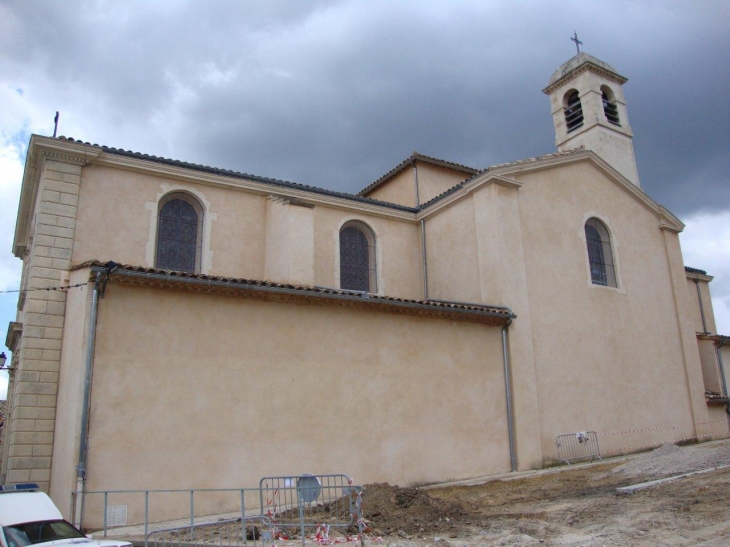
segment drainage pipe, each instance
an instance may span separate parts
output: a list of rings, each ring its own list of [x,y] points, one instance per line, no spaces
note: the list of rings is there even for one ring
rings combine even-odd
[[[79,445],[79,456],[77,468],[77,477],[76,494],[74,515],[75,525],[80,528],[82,519],[84,490],[86,471],[88,440],[91,383],[96,332],[96,324],[98,308],[100,283],[102,276],[102,271],[97,271],[92,297],[88,337],[87,342],[86,369]]]
[[[723,392],[723,396],[727,398],[729,394],[728,389],[726,377],[722,359],[721,352],[722,347],[726,345],[726,343],[718,339],[716,345],[716,352],[719,370],[722,383]],[[730,414],[730,406],[728,406],[728,411]]]
[[[513,472],[517,471],[514,425],[514,414],[512,397],[511,374],[508,346],[508,329],[513,319],[510,319],[509,323],[502,328],[502,343],[505,387],[508,425],[508,431],[509,447],[511,470]]]
[[[694,284],[695,282],[697,292],[699,305],[701,314],[703,329],[703,333],[707,334],[708,332],[706,324],[705,311],[704,313],[703,301],[700,288],[698,279],[694,279]]]
[[[418,184],[418,174],[416,165],[414,160],[414,162],[412,162],[414,177],[415,189],[416,207],[420,207],[419,185]]]
[[[422,256],[422,269],[424,292],[424,300],[429,300],[428,293],[428,286],[427,263],[426,236],[425,225],[425,219],[421,219],[420,223],[421,227],[421,234]]]

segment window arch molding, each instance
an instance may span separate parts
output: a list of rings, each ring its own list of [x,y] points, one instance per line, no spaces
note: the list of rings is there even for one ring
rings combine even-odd
[[[587,285],[592,288],[606,288],[623,293],[618,258],[619,243],[610,227],[610,223],[607,218],[594,212],[589,212],[584,217],[581,229],[581,234],[584,245],[584,253],[587,271]]]
[[[145,202],[145,208],[149,213],[150,217],[148,241],[145,250],[145,262],[150,267],[156,267],[157,263],[159,217],[163,206],[177,197],[192,206],[198,215],[198,231],[196,239],[195,273],[209,274],[212,269],[213,253],[210,246],[211,233],[213,224],[217,219],[217,214],[211,211],[211,204],[204,193],[196,188],[186,185],[166,182],[160,185],[160,191],[156,196],[155,200]]]
[[[335,234],[335,279],[338,288],[345,290],[361,290],[373,293],[382,293],[381,270],[381,250],[378,235],[372,225],[358,218],[346,218],[341,221]]]

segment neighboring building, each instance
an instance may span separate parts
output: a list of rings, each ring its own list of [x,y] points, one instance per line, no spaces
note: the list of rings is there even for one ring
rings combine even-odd
[[[70,493],[77,490],[186,488],[255,486],[260,476],[306,472],[349,472],[360,482],[387,481],[404,485],[535,468],[556,462],[556,435],[597,430],[604,454],[625,452],[671,440],[727,437],[727,392],[720,363],[727,339],[716,334],[706,273],[684,267],[678,235],[684,224],[641,191],[621,85],[627,81],[608,65],[581,52],[555,72],[548,86],[559,152],[479,170],[415,154],[356,196],[59,138],[30,138],[13,253],[23,260],[22,294],[7,342],[13,354],[3,480],[40,482],[64,513],[70,512]],[[70,285],[69,291],[33,290]]]

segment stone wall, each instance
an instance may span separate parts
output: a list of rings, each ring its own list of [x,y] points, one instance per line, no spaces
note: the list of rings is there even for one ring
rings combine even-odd
[[[23,287],[31,290],[21,296],[18,318],[23,330],[15,355],[17,364],[9,395],[10,414],[5,439],[10,442],[10,449],[3,467],[3,477],[6,482],[36,482],[45,490],[49,489],[51,460],[55,422],[61,343],[63,330],[66,292],[56,290],[38,290],[66,285],[73,247],[82,163],[74,158],[47,156],[41,159],[39,194],[36,200],[28,254],[24,257],[25,283]]]

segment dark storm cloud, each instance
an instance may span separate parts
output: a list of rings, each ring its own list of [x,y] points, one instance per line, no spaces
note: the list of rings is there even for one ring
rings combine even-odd
[[[585,44],[583,49],[613,65],[630,80],[625,88],[641,180],[647,193],[679,215],[726,207],[730,193],[724,174],[729,164],[727,94],[730,84],[726,61],[730,42],[724,29],[730,10],[724,3],[646,2],[494,2],[339,2],[189,2],[5,3],[0,10],[4,18],[0,74],[13,85],[43,96],[50,112],[62,110],[62,128],[82,132],[72,135],[85,140],[356,193],[414,151],[478,167],[554,151],[554,137],[547,98],[541,92],[553,70],[576,52],[568,38],[576,28]]]

